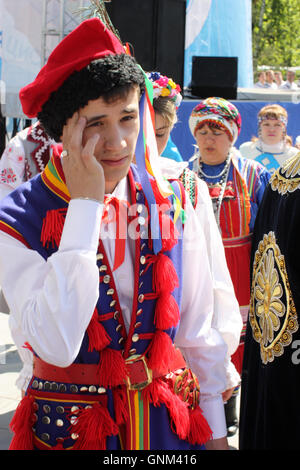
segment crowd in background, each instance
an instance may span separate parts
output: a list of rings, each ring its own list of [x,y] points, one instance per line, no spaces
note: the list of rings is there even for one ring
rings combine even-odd
[[[295,91],[299,90],[299,79],[297,83],[296,75],[295,71],[291,70],[287,70],[285,80],[283,74],[280,70],[273,71],[271,68],[265,71],[261,71],[257,72],[257,76],[256,81],[254,85],[255,88],[264,88],[278,90],[288,90]]]

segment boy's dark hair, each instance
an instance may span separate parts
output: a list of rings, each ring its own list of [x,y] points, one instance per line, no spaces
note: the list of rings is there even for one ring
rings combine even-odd
[[[113,101],[115,99],[127,96],[130,89],[135,86],[139,87],[141,94],[144,90],[145,86],[144,74],[134,58],[125,54],[110,55],[98,60],[93,61],[86,67],[79,71],[73,72],[65,81],[59,89],[53,92],[43,106],[37,117],[47,134],[56,141],[59,142],[61,138],[63,127],[71,116],[81,108],[85,107],[90,100],[95,100],[101,97],[107,102]]]

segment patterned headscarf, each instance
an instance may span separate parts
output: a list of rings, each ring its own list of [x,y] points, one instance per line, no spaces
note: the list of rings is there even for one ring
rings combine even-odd
[[[194,137],[199,126],[206,122],[211,122],[216,123],[226,131],[232,137],[232,143],[235,142],[240,132],[241,126],[241,117],[237,108],[231,103],[223,98],[215,97],[211,97],[203,100],[194,108],[189,119],[189,126],[192,134]]]

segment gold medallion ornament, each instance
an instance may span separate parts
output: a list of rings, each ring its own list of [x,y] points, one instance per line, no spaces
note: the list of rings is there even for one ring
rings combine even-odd
[[[274,232],[269,232],[259,244],[254,258],[249,319],[252,329],[254,338],[260,345],[260,349],[261,359],[264,364],[274,361],[274,358],[281,356],[284,352],[284,347],[288,346],[292,340],[292,334],[298,330],[298,325],[297,314],[290,287],[287,274],[284,257],[281,253],[276,241]]]
[[[289,159],[283,164],[281,168],[274,172],[270,179],[270,184],[273,191],[278,191],[278,193],[283,195],[289,192],[290,193],[300,188],[300,152],[293,157]]]

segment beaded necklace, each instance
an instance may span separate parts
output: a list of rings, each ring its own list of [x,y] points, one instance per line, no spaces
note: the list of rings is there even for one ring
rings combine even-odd
[[[226,187],[230,166],[231,160],[231,156],[229,152],[225,161],[224,167],[220,173],[216,175],[208,175],[203,171],[200,153],[197,159],[197,173],[200,178],[205,181],[205,178],[210,179],[216,179],[220,178],[217,184],[221,187],[219,195],[217,199],[212,201],[213,205],[214,214],[219,228],[220,230],[220,213],[222,202]],[[209,185],[211,184],[207,183],[209,187]]]

